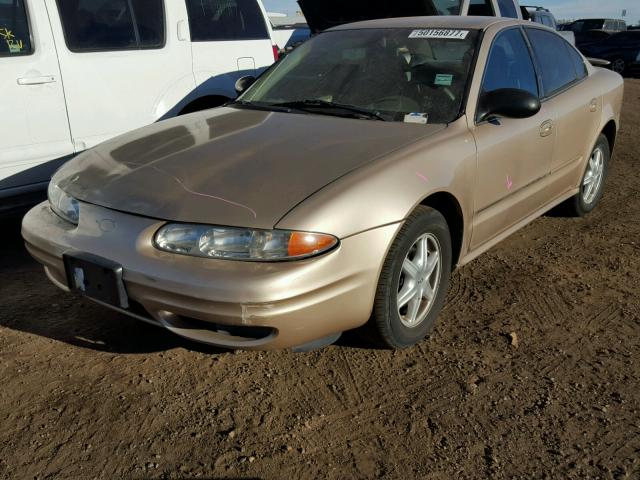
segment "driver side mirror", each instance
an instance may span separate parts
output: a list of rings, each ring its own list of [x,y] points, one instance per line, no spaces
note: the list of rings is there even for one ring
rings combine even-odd
[[[478,114],[478,121],[480,122],[488,119],[493,116],[501,116],[518,119],[529,118],[536,115],[541,109],[541,103],[538,97],[525,90],[507,88],[505,89],[500,89],[483,94],[479,103]]]
[[[235,82],[235,89],[238,95],[242,94],[245,91],[254,83],[255,83],[256,79],[254,76],[244,76],[240,78]]]

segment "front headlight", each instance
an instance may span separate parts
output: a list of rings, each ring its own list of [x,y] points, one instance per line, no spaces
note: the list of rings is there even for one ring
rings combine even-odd
[[[332,235],[284,230],[261,230],[188,224],[167,224],[158,230],[155,236],[154,241],[156,248],[164,251],[191,256],[246,261],[276,261],[306,258],[326,252],[338,244],[338,239]]]
[[[51,181],[48,187],[48,198],[51,208],[57,215],[73,224],[77,225],[79,220],[79,204],[77,200],[63,191],[58,185]]]

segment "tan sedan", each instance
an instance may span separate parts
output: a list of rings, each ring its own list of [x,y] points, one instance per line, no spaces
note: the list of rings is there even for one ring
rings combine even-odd
[[[556,205],[573,215],[585,215],[599,203],[619,125],[624,83],[618,74],[591,66],[574,47],[553,31],[532,23],[494,18],[424,17],[373,21],[341,26],[316,36],[267,71],[236,100],[227,106],[154,124],[105,143],[75,158],[56,173],[49,187],[49,201],[32,209],[23,220],[23,235],[29,252],[42,263],[51,281],[64,290],[73,290],[113,309],[166,328],[184,337],[218,346],[255,349],[292,348],[303,350],[329,344],[344,331],[367,325],[382,343],[393,348],[409,347],[430,333],[444,302],[452,269],[468,262]],[[237,84],[240,91],[253,82],[247,77]]]

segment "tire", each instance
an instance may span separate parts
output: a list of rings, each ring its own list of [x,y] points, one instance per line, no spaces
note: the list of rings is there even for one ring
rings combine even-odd
[[[567,201],[564,206],[565,211],[569,216],[582,217],[593,211],[601,200],[604,193],[604,186],[608,171],[611,153],[609,143],[605,135],[601,134],[598,139],[589,159],[584,173],[580,183],[580,192]],[[587,183],[587,179],[594,171],[594,158],[599,157],[597,152],[601,152],[602,156],[601,158],[602,164],[601,168],[599,177],[592,183]],[[594,190],[589,192],[589,186],[593,184]]]
[[[444,304],[451,274],[452,258],[451,236],[446,220],[439,212],[429,207],[419,206],[408,218],[400,230],[388,253],[383,266],[376,293],[372,317],[368,323],[377,343],[393,349],[401,349],[410,347],[423,340],[433,329],[437,318]],[[412,289],[415,293],[412,300],[399,309],[400,293],[405,292],[404,300]],[[418,248],[427,249],[427,262],[421,254]],[[418,311],[412,324],[412,313]],[[437,259],[436,266],[429,258]],[[411,267],[412,275],[404,267]],[[408,260],[412,265],[404,264]]]
[[[615,72],[621,74],[619,75],[624,75],[626,71],[627,68],[625,60],[622,58],[615,58],[611,63],[611,69]]]

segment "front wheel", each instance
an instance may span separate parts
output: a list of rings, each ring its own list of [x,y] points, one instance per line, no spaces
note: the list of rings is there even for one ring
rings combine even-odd
[[[377,339],[385,346],[396,349],[407,348],[421,341],[432,331],[445,300],[450,277],[452,261],[452,252],[450,232],[445,218],[437,211],[429,207],[419,206],[408,218],[396,238],[389,251],[381,273],[377,290],[371,324],[375,331]]]

